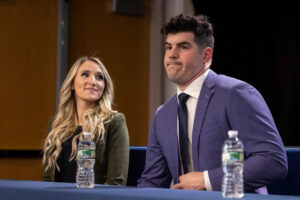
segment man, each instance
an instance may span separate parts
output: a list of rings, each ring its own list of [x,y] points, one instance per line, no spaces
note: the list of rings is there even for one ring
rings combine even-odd
[[[213,29],[211,24],[206,16],[197,16],[197,17],[178,15],[162,26],[161,32],[167,36],[165,44],[166,49],[164,61],[165,68],[170,80],[177,84],[177,94],[172,97],[163,105],[158,108],[151,126],[148,142],[145,168],[138,182],[138,187],[169,187],[172,181],[172,188],[179,189],[214,190],[221,190],[222,179],[223,175],[221,159],[223,143],[227,137],[228,130],[239,130],[238,138],[244,143],[244,192],[254,192],[267,194],[266,184],[285,178],[287,171],[287,160],[283,144],[271,114],[263,98],[257,90],[245,82],[223,75],[218,75],[213,71],[209,69],[212,59],[214,42]]]

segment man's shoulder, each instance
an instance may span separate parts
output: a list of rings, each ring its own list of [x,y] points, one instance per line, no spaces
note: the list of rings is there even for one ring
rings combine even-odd
[[[262,96],[258,90],[255,87],[248,83],[242,80],[228,76],[220,74],[221,75],[217,75],[214,91],[220,95],[221,95],[223,99],[229,98],[231,102],[234,100],[242,101],[244,102],[255,101],[259,99],[264,101]]]
[[[249,84],[239,79],[229,76],[221,74],[219,75],[218,76],[217,81],[217,85],[221,85],[229,87],[235,87],[239,85],[242,85]]]
[[[177,95],[175,93],[173,96],[169,98],[166,102],[158,107],[156,111],[155,115],[158,115],[166,113],[170,111],[170,109],[174,109],[172,108],[177,105],[177,97],[176,99]]]
[[[229,76],[221,74],[217,74],[213,72],[215,75],[215,86],[218,88],[227,90],[226,89],[232,90],[230,89],[244,87],[249,87],[253,88],[253,86],[246,82],[242,80]]]

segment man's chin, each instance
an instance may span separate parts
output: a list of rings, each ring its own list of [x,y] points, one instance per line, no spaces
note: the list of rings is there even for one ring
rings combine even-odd
[[[178,85],[179,84],[180,85],[182,81],[181,82],[180,78],[176,77],[170,77],[169,75],[169,80],[174,83]]]

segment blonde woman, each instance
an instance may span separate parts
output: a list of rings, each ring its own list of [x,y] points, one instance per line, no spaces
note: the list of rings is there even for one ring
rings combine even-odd
[[[60,102],[58,112],[52,121],[49,126],[49,132],[44,144],[43,167],[43,181],[70,182],[75,182],[77,166],[76,159],[77,145],[82,136],[82,131],[86,131],[91,132],[96,144],[96,160],[94,168],[95,176],[95,183],[99,184],[120,185],[125,185],[127,178],[129,158],[129,137],[124,115],[113,110],[111,106],[114,97],[113,84],[111,79],[105,67],[100,60],[94,57],[80,57],[74,64],[70,70],[62,86],[60,93]]]

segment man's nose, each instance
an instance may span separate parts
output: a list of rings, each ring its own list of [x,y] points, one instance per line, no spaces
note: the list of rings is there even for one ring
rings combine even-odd
[[[173,58],[178,58],[178,52],[176,48],[174,48],[170,50],[169,53],[169,58],[175,59]]]

